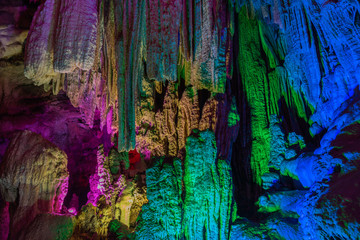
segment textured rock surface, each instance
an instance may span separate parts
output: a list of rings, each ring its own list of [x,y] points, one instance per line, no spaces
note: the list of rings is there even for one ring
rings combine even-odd
[[[164,159],[157,159],[155,166],[147,170],[146,174],[147,176],[147,195],[149,203],[143,206],[141,218],[141,223],[136,234],[136,239],[177,239],[181,238],[182,232],[182,208],[181,208],[183,201],[181,197],[183,189],[182,188],[182,178],[183,172],[180,159],[175,159],[172,164],[164,163]]]
[[[37,216],[31,224],[26,228],[22,229],[19,239],[32,239],[36,240],[45,239],[70,239],[73,233],[74,225],[74,221],[71,217],[62,215],[42,214]]]
[[[16,209],[11,217],[12,223],[10,236],[15,237],[24,223],[25,218],[28,224],[33,220],[36,215],[40,213],[57,213],[61,211],[64,200],[67,193],[69,174],[67,170],[67,158],[66,154],[54,145],[38,135],[29,131],[25,131],[15,134],[8,147],[0,166],[0,190],[4,200],[15,205]]]
[[[36,84],[51,88],[56,93],[63,88],[75,106],[79,106],[85,114],[90,125],[96,108],[101,112],[102,119],[107,119],[107,124],[115,127],[119,131],[118,146],[119,150],[132,150],[135,146],[135,104],[138,100],[144,75],[149,79],[178,81],[179,74],[185,79],[187,86],[192,85],[199,89],[207,89],[214,92],[224,92],[226,80],[231,70],[229,32],[226,27],[225,10],[220,3],[208,1],[202,5],[198,2],[186,1],[159,1],[151,2],[141,1],[118,3],[111,1],[101,1],[98,6],[95,0],[77,2],[49,0],[40,5],[35,15],[26,45],[25,62],[25,75],[33,79]],[[213,15],[215,8],[220,12]],[[109,133],[112,126],[107,126]],[[192,38],[196,39],[194,44]]]
[[[304,153],[293,160],[285,160],[281,162],[278,182],[270,187],[271,191],[259,198],[258,202],[260,212],[273,213],[267,217],[265,225],[258,226],[258,230],[267,227],[262,233],[270,238],[274,235],[276,240],[280,236],[286,239],[322,239],[337,238],[350,239],[357,235],[359,230],[359,220],[353,214],[347,211],[357,212],[359,207],[357,203],[357,180],[358,168],[354,164],[359,158],[357,144],[354,140],[359,133],[358,123],[353,123],[341,130],[331,144],[324,144],[314,151]],[[277,135],[278,140],[290,148],[297,145],[298,149],[302,149],[302,138],[291,132],[288,136],[289,141],[285,141],[282,134],[272,135],[273,139]],[[241,235],[241,231],[237,225],[233,229],[232,235]],[[289,176],[294,179],[292,183],[283,176]],[[291,190],[287,189],[290,185],[294,188],[307,190]],[[270,177],[265,173],[264,182]],[[263,185],[264,189],[268,189],[267,185]],[[326,133],[323,138],[328,139]],[[340,121],[336,118],[334,122]]]
[[[169,83],[164,86],[160,84],[160,93],[155,92],[157,87],[156,85],[144,81],[142,87],[144,92],[140,107],[136,109],[136,134],[137,149],[145,156],[150,153],[154,156],[168,156],[185,158],[185,145],[186,139],[190,134],[193,129],[208,130],[216,131],[218,116],[218,105],[219,101],[217,99],[199,91],[195,87],[189,86],[182,90],[181,84],[175,83]],[[227,117],[229,113],[229,109],[225,109],[223,114]]]
[[[19,206],[31,206],[36,203],[39,199],[49,201],[48,206],[44,208],[50,212],[60,212],[64,198],[67,192],[68,179],[69,175],[67,171],[67,158],[66,154],[55,146],[38,135],[29,131],[25,131],[19,133],[14,136],[9,145],[7,151],[1,164],[1,192],[6,201],[13,202],[19,197]]]
[[[223,160],[219,159],[216,164],[216,143],[214,135],[211,131],[200,132],[197,137],[192,136],[188,137],[186,144],[186,150],[187,154],[185,159],[184,184],[185,195],[184,204],[184,221],[185,237],[189,239],[197,239],[201,238],[212,239],[225,239],[229,237],[230,226],[232,214],[231,213],[234,209],[232,194],[232,188],[229,165]],[[208,191],[203,191],[204,188]]]
[[[25,75],[30,78],[35,78],[38,84],[43,84],[46,80],[50,81],[54,72],[71,72],[77,67],[83,70],[87,70],[91,69],[94,62],[97,36],[97,2],[92,0],[88,1],[65,1],[49,0],[42,4],[35,15],[27,43],[26,48],[31,50],[26,51],[25,64]]]
[[[118,221],[125,229],[128,235],[137,225],[137,218],[142,208],[143,204],[147,203],[146,192],[146,187],[143,187],[142,180],[131,177],[129,166],[120,166],[121,170],[114,171],[112,163],[118,159],[120,154],[114,149],[110,152],[109,156],[105,156],[103,146],[100,146],[97,152],[97,164],[95,173],[89,177],[90,186],[90,190],[87,196],[88,200],[87,204],[84,206],[76,217],[76,223],[73,238],[76,239],[82,236],[95,237],[93,236],[104,237],[109,235],[110,221]],[[137,178],[141,178],[141,175],[136,175]],[[129,160],[131,165],[132,159]]]
[[[267,167],[269,159],[270,141],[270,133],[267,127],[269,121],[268,116],[268,110],[266,105],[268,94],[268,83],[266,77],[266,66],[264,61],[261,57],[261,44],[257,20],[247,16],[246,9],[244,8],[240,11],[239,23],[240,21],[239,28],[240,33],[239,38],[239,59],[246,62],[240,65],[240,72],[247,94],[247,100],[251,109],[251,129],[252,135],[251,158],[251,168],[253,172],[253,178],[256,183],[260,185],[260,180],[259,176],[268,171]]]
[[[115,206],[121,193],[125,188],[125,180],[123,176],[118,177],[116,181],[113,177],[110,171],[109,162],[104,155],[103,146],[100,146],[97,153],[97,166],[94,174],[89,178],[90,186],[90,191],[87,196],[88,202],[96,206],[99,198],[103,196],[106,200],[107,204]]]
[[[73,238],[112,238],[229,239],[353,239],[359,232],[357,184],[360,154],[357,144],[359,137],[359,40],[360,6],[357,1],[294,0],[240,1],[206,0],[129,0],[125,1],[101,0],[62,1],[58,0],[34,1],[0,1],[0,161],[9,145],[9,137],[14,131],[28,129],[40,134],[64,150],[69,157],[70,187],[63,211],[77,216]],[[37,8],[25,45],[25,75],[33,80],[24,79],[21,58],[22,45],[29,27],[22,18]],[[0,208],[5,226],[12,221],[13,207],[1,199]],[[240,217],[233,223],[234,204],[232,196],[233,189]],[[41,89],[32,84],[43,85]]]
[[[93,0],[84,0],[82,1],[55,1],[55,4],[59,4],[54,9],[59,12],[54,14],[59,18],[57,19],[52,19],[56,21],[56,25],[53,29],[56,31],[54,35],[55,39],[54,54],[54,70],[57,72],[70,72],[76,68],[84,70],[90,70],[94,63],[97,35],[97,1]],[[31,49],[31,44],[27,46]]]
[[[15,28],[14,25],[7,25],[1,27],[0,34],[0,59],[6,59],[15,56],[19,55],[22,53],[23,43],[28,33],[28,31]]]
[[[1,200],[1,204],[0,208],[1,210],[0,215],[1,213],[0,227],[1,233],[0,235],[1,239],[8,239],[9,234],[10,230],[9,225],[10,227],[10,219],[9,206],[10,204],[2,199]]]
[[[80,111],[72,106],[69,100],[63,92],[55,96],[49,92],[45,92],[42,87],[31,85],[31,81],[23,75],[24,67],[20,61],[14,63],[7,63],[0,68],[0,93],[1,98],[0,111],[1,114],[0,119],[1,156],[3,156],[12,134],[19,130],[29,130],[39,134],[56,145],[66,153],[68,157],[68,170],[70,174],[69,183],[69,194],[65,201],[67,205],[71,201],[71,197],[75,192],[79,198],[78,204],[85,204],[87,200],[86,196],[89,189],[89,183],[88,178],[95,171],[96,161],[96,152],[98,147],[102,142],[106,146],[107,152],[110,147],[111,135],[107,135],[107,131],[101,131],[99,125],[99,118],[96,114],[92,128],[90,128],[83,119],[87,119]]]
[[[179,51],[178,50],[179,40],[178,36],[180,27],[180,23],[182,4],[183,0],[168,1],[170,0],[152,0],[147,2],[147,27],[146,29],[147,33],[146,37],[147,45],[148,77],[153,78],[159,81],[162,81],[166,79],[174,81],[177,75],[177,64]]]
[[[223,160],[216,161],[216,144],[214,134],[208,130],[199,133],[197,129],[194,134],[188,137],[186,143],[186,157],[183,167],[180,159],[174,159],[172,163],[166,163],[163,158],[157,159],[154,166],[147,170],[147,184],[148,188],[147,195],[149,200],[149,204],[143,206],[143,210],[141,224],[136,236],[137,239],[147,239],[151,238],[168,239],[180,239],[184,238],[191,239],[228,239],[230,234],[230,225],[233,220],[233,215],[236,211],[232,194],[232,188],[230,172],[230,166]]]

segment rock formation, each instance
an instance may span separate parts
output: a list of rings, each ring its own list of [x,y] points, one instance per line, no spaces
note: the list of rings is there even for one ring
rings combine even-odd
[[[68,182],[69,174],[67,170],[67,158],[66,154],[51,143],[36,134],[29,131],[25,131],[15,134],[10,142],[0,166],[0,191],[3,199],[11,205],[15,210],[10,216],[11,220],[11,233],[10,237],[15,238],[20,230],[25,225],[30,223],[39,213],[57,213],[61,212],[63,203],[68,189]]]
[[[84,0],[78,1],[62,0],[0,0],[0,237],[6,239],[294,239],[355,239],[360,230],[358,184],[360,150],[358,146],[360,111],[359,69],[360,57],[360,4],[353,0],[250,0],[246,1],[204,0]]]
[[[236,210],[232,195],[232,188],[230,172],[230,167],[225,161],[220,159],[216,162],[216,144],[214,134],[209,130],[201,132],[196,131],[186,139],[186,158],[184,164],[184,171],[182,168],[181,160],[176,158],[171,162],[167,163],[164,158],[158,160],[155,166],[147,170],[146,174],[147,178],[147,195],[149,203],[143,206],[141,224],[136,235],[136,239],[147,239],[151,238],[158,239],[197,239],[201,238],[212,239],[228,239],[230,234],[229,227],[232,221],[232,217]]]

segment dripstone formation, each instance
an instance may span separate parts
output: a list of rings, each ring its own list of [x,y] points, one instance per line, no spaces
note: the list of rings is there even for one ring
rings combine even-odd
[[[360,2],[353,0],[326,1],[321,0],[77,0],[0,0],[0,239],[294,239],[357,239],[360,234],[360,197],[359,193],[360,129]]]

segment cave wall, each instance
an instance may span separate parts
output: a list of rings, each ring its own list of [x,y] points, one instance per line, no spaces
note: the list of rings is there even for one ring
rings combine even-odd
[[[45,210],[27,220],[42,233],[47,233],[43,220],[61,227],[57,232],[76,239],[85,236],[95,238],[180,239],[351,239],[359,234],[357,186],[359,150],[357,146],[359,111],[359,2],[352,0],[333,1],[315,0],[251,0],[247,1],[199,0],[90,0],[72,1],[47,0],[43,1],[1,1],[0,28],[0,128],[1,138],[0,189],[9,185],[2,176],[9,161],[15,166],[20,165],[9,153],[19,131],[30,130],[56,145],[67,156],[68,190],[59,213],[66,215],[64,219],[54,217],[54,212]],[[5,191],[1,191],[1,212],[5,219],[1,226],[4,240],[16,232],[19,204]],[[25,230],[18,236],[24,238],[41,233]],[[30,184],[29,189],[36,188],[35,184]]]

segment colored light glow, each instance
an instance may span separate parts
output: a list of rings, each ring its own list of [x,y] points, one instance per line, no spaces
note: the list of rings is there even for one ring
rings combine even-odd
[[[77,212],[75,208],[70,208],[69,207],[68,212],[73,215],[77,215]]]

